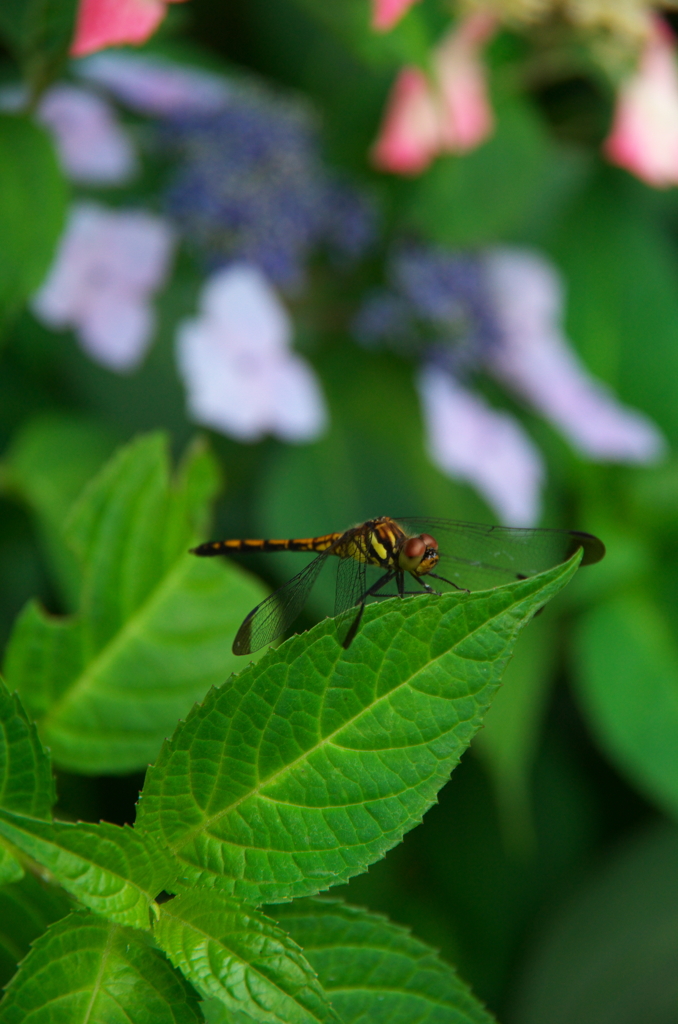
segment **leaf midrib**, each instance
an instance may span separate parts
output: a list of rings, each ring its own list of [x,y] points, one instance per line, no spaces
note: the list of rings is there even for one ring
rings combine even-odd
[[[71,703],[96,684],[97,678],[115,658],[119,650],[134,637],[141,632],[142,627],[165,595],[192,567],[190,560],[180,557],[136,610],[112,638],[107,642],[62,695],[52,706],[42,720],[41,725],[44,730],[48,730],[52,722],[57,719]]]
[[[322,748],[326,744],[331,743],[338,734],[358,721],[362,715],[378,706],[380,702],[389,699],[403,687],[409,685],[425,670],[445,656],[455,650],[459,645],[502,616],[508,613],[527,598],[522,597],[504,608],[459,639],[455,644],[448,648],[437,658],[431,658],[412,675],[369,705],[369,708],[363,708],[355,715],[341,724],[337,729],[323,737],[320,741],[264,780],[259,781],[251,790],[194,828],[177,843],[168,843],[168,847],[176,854],[184,847],[188,845],[199,835],[211,829],[214,824],[227,815],[231,814],[243,803],[257,796],[264,787],[271,784]],[[449,595],[451,599],[458,595]]]

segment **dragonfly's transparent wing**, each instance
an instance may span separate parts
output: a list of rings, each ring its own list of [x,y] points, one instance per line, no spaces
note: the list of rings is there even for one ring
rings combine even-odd
[[[340,559],[337,572],[335,600],[335,616],[338,616],[361,603],[367,590],[366,573],[366,564],[350,557]]]
[[[439,544],[440,560],[434,572],[457,586],[470,590],[487,589],[518,579],[530,577],[567,560],[580,547],[584,548],[583,566],[599,561],[606,552],[603,543],[592,535],[575,531],[515,528],[442,520],[406,517],[396,519],[408,534],[429,533]],[[442,589],[440,581],[436,580],[436,589]]]
[[[305,568],[253,609],[242,623],[234,640],[232,648],[234,654],[240,655],[250,654],[270,643],[284,633],[301,613],[309,593],[312,588],[332,549],[328,548],[311,561]]]

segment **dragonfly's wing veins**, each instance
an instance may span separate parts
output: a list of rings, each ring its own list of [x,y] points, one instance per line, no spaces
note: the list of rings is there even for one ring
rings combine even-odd
[[[515,528],[432,519],[398,518],[397,522],[409,533],[429,532],[439,543],[440,558],[436,573],[469,590],[476,590],[494,587],[504,583],[532,576],[565,561],[580,547],[584,548],[583,564],[593,564],[603,557],[605,550],[601,541],[589,534],[565,530]]]
[[[309,593],[332,550],[328,548],[311,561],[305,568],[253,609],[245,619],[239,629],[232,646],[233,653],[237,655],[250,654],[272,642],[289,628],[302,611]]]
[[[367,588],[366,575],[366,564],[348,556],[339,560],[337,572],[334,615],[338,616],[347,610],[356,606],[363,600]]]

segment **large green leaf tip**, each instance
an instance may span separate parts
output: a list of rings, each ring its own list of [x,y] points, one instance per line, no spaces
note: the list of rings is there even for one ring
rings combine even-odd
[[[242,616],[264,595],[261,586],[232,564],[212,565],[188,556],[187,549],[204,536],[209,507],[219,481],[214,462],[202,444],[193,445],[173,481],[165,437],[156,433],[140,438],[119,451],[92,481],[73,508],[65,533],[82,567],[81,605],[77,616],[60,619],[49,616],[33,601],[20,616],[10,641],[5,665],[8,683],[19,691],[59,766],[87,774],[128,772],[143,767],[156,756],[163,738],[171,733],[180,717],[215,684],[222,682],[236,663],[229,644]]]
[[[567,563],[535,577],[486,592],[393,600],[368,608],[360,632],[348,652],[339,645],[333,620],[326,620],[304,635],[295,637],[210,694],[166,742],[156,765],[150,768],[140,802],[138,826],[161,840],[178,858],[185,884],[212,885],[255,903],[313,894],[366,869],[422,818],[482,722],[519,631],[572,577],[580,560],[579,552]]]

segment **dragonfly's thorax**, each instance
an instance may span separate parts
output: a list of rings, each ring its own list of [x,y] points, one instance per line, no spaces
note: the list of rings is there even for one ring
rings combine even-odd
[[[407,538],[404,532],[396,522],[388,517],[366,521],[361,526],[347,531],[335,547],[333,552],[342,558],[349,557],[361,562],[392,570],[397,569],[399,553]]]
[[[341,558],[350,558],[394,572],[408,571],[417,576],[424,575],[432,570],[438,562],[439,558],[437,542],[429,534],[423,534],[417,537],[411,537],[406,534],[397,522],[389,517],[382,517],[367,522],[346,532],[334,549],[334,553]]]

